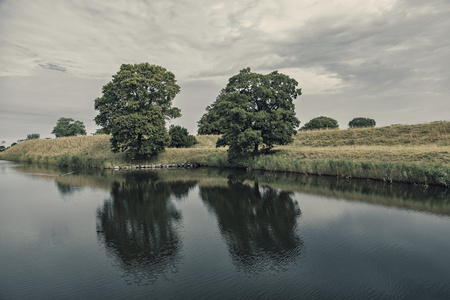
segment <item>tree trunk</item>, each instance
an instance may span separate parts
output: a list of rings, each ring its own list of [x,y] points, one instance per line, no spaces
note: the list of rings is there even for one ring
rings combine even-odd
[[[258,148],[259,144],[257,143],[255,143],[254,148],[253,154],[256,155],[258,154]]]
[[[142,144],[142,134],[138,134],[138,155],[140,159],[140,152]]]

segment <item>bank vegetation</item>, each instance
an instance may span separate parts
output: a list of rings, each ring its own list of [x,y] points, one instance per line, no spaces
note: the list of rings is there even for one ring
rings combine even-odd
[[[299,131],[291,144],[284,146],[276,146],[270,154],[256,156],[241,163],[245,168],[274,171],[295,172],[307,174],[327,175],[348,178],[361,178],[422,184],[450,186],[450,122],[433,122],[428,124],[406,125],[395,125],[377,128],[358,128],[342,130]],[[0,159],[67,166],[95,168],[113,168],[114,166],[136,164],[162,164],[187,162],[216,167],[234,167],[228,162],[226,148],[215,148],[216,142],[219,136],[209,135],[201,135],[195,136],[199,143],[191,148],[168,148],[154,159],[129,162],[123,153],[112,154],[108,135],[96,135],[94,136],[69,137],[46,140],[40,139],[27,140],[0,153]]]

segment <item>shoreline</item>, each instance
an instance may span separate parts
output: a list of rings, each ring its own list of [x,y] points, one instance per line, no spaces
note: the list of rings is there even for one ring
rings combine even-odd
[[[217,135],[196,135],[199,144],[189,148],[168,148],[156,157],[138,161],[129,161],[124,153],[112,153],[109,135],[66,137],[46,140],[40,139],[24,141],[0,153],[0,159],[68,167],[110,169],[137,169],[165,167],[173,168],[177,165],[190,164],[207,167],[234,168],[331,176],[343,178],[357,178],[377,180],[388,182],[403,182],[426,185],[450,186],[450,121],[442,121],[425,124],[409,125],[395,125],[377,128],[334,130],[306,131],[297,133],[292,144],[274,147],[269,154],[260,155],[242,160],[238,165],[227,162],[227,149],[223,147],[216,148]]]
[[[115,170],[119,171],[142,170],[171,169],[193,169],[202,167],[211,168],[221,168],[242,169],[281,173],[293,173],[318,176],[323,176],[350,179],[363,179],[380,181],[392,183],[395,182],[401,183],[416,184],[427,186],[432,185],[446,187],[450,187],[450,166],[446,166],[441,164],[425,164],[366,161],[330,160],[301,160],[291,161],[276,159],[265,156],[256,157],[247,161],[245,166],[234,166],[227,163],[223,164],[212,164],[196,162],[172,163],[150,164],[126,164],[111,166],[99,166],[70,163],[66,165],[60,165],[53,163],[38,162],[31,160],[6,159],[0,156],[0,160],[4,160],[34,164],[40,164],[74,168]],[[290,166],[283,168],[283,166]]]

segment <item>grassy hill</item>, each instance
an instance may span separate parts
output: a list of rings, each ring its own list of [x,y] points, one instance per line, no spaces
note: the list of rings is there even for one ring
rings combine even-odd
[[[377,179],[388,181],[398,181],[450,186],[450,122],[433,122],[433,123],[414,125],[395,125],[386,127],[337,130],[306,131],[297,133],[291,145],[275,147],[274,154],[257,157],[246,162],[247,168],[275,171],[283,171],[344,177],[353,177]],[[63,166],[70,165],[89,167],[110,168],[117,165],[192,162],[210,166],[230,167],[226,160],[226,148],[215,148],[216,136],[195,136],[200,143],[191,148],[175,149],[168,148],[165,152],[152,160],[135,162],[127,161],[123,153],[111,154],[108,135],[97,135],[96,136],[60,138],[48,140],[28,140],[10,148],[0,154],[0,159],[55,164]]]

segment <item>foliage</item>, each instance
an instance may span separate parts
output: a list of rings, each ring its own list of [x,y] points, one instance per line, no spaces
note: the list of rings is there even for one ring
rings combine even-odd
[[[55,134],[56,137],[63,137],[81,135],[86,135],[85,125],[80,121],[75,121],[74,119],[61,117],[57,122],[56,126],[53,129],[52,134]]]
[[[219,135],[224,133],[218,121],[219,121],[220,116],[217,112],[217,108],[218,104],[221,100],[225,98],[225,94],[220,94],[217,98],[215,102],[210,105],[206,107],[206,112],[197,123],[198,127],[197,131],[199,135]]]
[[[349,177],[369,178],[388,181],[399,181],[432,185],[450,186],[450,122],[435,122],[426,124],[400,125],[384,127],[321,131],[308,131],[300,132],[295,136],[292,144],[274,147],[270,155],[262,155],[241,160],[241,165],[251,169],[256,169]],[[47,139],[29,140],[0,152],[0,159],[19,161],[29,161],[46,164],[67,164],[71,166],[109,168],[116,166],[134,164],[121,153],[112,154],[108,135],[96,135]],[[170,148],[156,157],[138,163],[142,164],[164,164],[190,161],[206,166],[225,167],[236,167],[237,163],[228,162],[226,149],[214,147],[218,136],[208,135],[195,136],[200,143],[192,148]],[[60,158],[68,154],[68,158]]]
[[[338,122],[334,119],[328,117],[322,116],[314,118],[307,123],[300,129],[304,130],[308,130],[325,129],[334,129],[339,127]]]
[[[114,152],[121,151],[127,151],[127,156],[134,159],[139,159],[155,155],[162,151],[169,142],[169,137],[165,125],[165,120],[181,116],[180,109],[172,106],[172,101],[181,89],[176,83],[174,74],[162,67],[145,63],[139,64],[123,64],[118,73],[114,75],[112,81],[103,86],[103,96],[95,100],[94,107],[100,112],[94,119],[97,125],[103,126],[103,132],[112,134],[111,142]]]
[[[150,156],[154,156],[163,151],[165,147],[169,145],[170,141],[170,138],[164,125],[164,122],[161,122],[162,116],[159,107],[154,107],[153,112],[149,111],[147,115],[137,113],[116,117],[113,122],[112,131],[112,136],[111,140],[113,152],[116,153],[120,151],[125,152],[127,157],[131,159],[141,159]]]
[[[223,134],[217,141],[216,146],[229,146],[228,153],[228,159],[233,162],[246,157],[252,153],[257,155],[261,144],[264,150],[270,149],[275,145],[284,145],[292,142],[292,135],[296,133],[295,129],[300,123],[295,114],[293,101],[302,91],[297,89],[298,81],[276,71],[266,75],[251,72],[250,67],[240,71],[240,73],[230,78],[228,83],[218,96],[215,103],[211,106],[209,111],[218,126]]]
[[[355,128],[370,127],[374,127],[376,124],[375,120],[370,118],[358,117],[359,118],[355,118],[348,123],[348,126],[351,128]]]
[[[4,151],[6,148],[5,146],[1,145],[0,148],[0,152]]]
[[[28,134],[27,136],[27,140],[34,139],[38,139],[40,138],[40,134],[36,133],[31,133],[33,134]]]
[[[98,128],[94,134],[95,135],[104,134],[108,134],[105,130],[104,128],[100,128],[99,130]]]
[[[193,144],[198,144],[198,142],[194,136],[189,134],[187,129],[183,127],[176,125],[171,125],[169,129],[169,133],[171,140],[169,147],[174,147],[178,148],[183,147],[189,147],[195,145]]]

